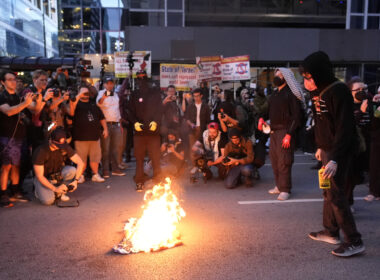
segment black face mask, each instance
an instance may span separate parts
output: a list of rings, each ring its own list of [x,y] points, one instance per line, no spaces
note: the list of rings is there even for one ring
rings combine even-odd
[[[278,87],[284,84],[285,82],[285,80],[277,76],[275,76],[273,80],[273,83],[275,87]]]
[[[357,99],[357,100],[362,102],[363,101],[368,98],[367,93],[364,91],[358,91],[355,95],[355,99]]]

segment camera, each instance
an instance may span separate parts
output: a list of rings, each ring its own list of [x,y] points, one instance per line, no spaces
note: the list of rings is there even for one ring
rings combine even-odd
[[[221,114],[221,117],[222,119],[226,117],[225,116],[224,112],[219,113]]]
[[[108,91],[108,89],[105,93],[106,96],[114,96],[114,92],[112,91]]]
[[[68,88],[69,96],[70,101],[74,102],[76,101],[76,97],[78,93],[77,90],[73,89],[75,88],[70,87]]]
[[[355,100],[356,98],[357,100],[362,102],[363,101],[369,98],[368,94],[366,90],[359,90],[361,91],[356,92],[355,96]]]
[[[20,115],[20,119],[21,123],[27,126],[28,125],[30,125],[31,121],[29,117],[23,112],[20,112],[19,115]]]
[[[74,189],[74,185],[70,184],[66,186],[68,190],[68,192],[72,191]]]
[[[60,95],[60,89],[58,88],[53,88],[51,89],[53,92],[53,97],[59,97]]]
[[[173,101],[174,101],[178,98],[176,97],[178,96],[174,95],[169,98]]]
[[[232,160],[228,157],[226,157],[221,161],[225,164],[231,161]]]

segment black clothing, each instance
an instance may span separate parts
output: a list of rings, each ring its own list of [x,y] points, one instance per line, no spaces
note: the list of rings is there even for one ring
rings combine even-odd
[[[299,101],[296,97],[291,91],[288,85],[287,85],[279,91],[275,91],[268,99],[268,109],[271,129],[275,131],[276,130],[281,130],[285,129],[288,134],[293,134],[300,123],[301,115],[301,106]]]
[[[370,149],[371,151],[369,163],[369,187],[370,193],[376,197],[380,197],[380,138],[376,138],[378,139],[372,139]]]
[[[45,143],[37,148],[34,152],[32,161],[34,165],[44,165],[44,176],[49,179],[50,175],[53,174],[60,173],[65,165],[65,158],[60,149],[53,151],[49,148],[49,143]],[[66,152],[68,157],[70,158],[76,153],[70,146],[66,146],[68,147],[64,151]]]
[[[96,141],[100,139],[102,132],[102,128],[100,122],[101,120],[105,119],[104,115],[101,110],[96,104],[95,102],[85,102],[79,101],[76,107],[73,119],[73,131],[72,129],[73,137],[74,141]]]
[[[203,131],[207,129],[207,125],[210,121],[210,110],[208,106],[204,101],[201,105],[200,114],[200,127],[201,133],[202,135]],[[196,124],[197,114],[197,109],[195,103],[192,103],[187,109],[186,111],[185,118],[191,122],[195,124]]]
[[[131,94],[131,98],[129,104],[128,116],[129,120],[133,125],[138,122],[143,124],[143,131],[139,132],[135,130],[135,135],[159,135],[161,121],[162,115],[162,101],[160,96],[160,92],[155,88],[151,88],[145,86],[140,88],[140,89],[135,91]],[[156,122],[158,126],[155,131],[149,131],[149,125],[152,121]]]
[[[10,138],[13,136],[14,139],[23,139],[26,135],[26,127],[19,115],[23,113],[16,114],[12,116],[8,116],[3,113],[0,113],[0,137],[5,137]],[[7,104],[11,107],[17,105],[21,103],[21,98],[16,94],[10,94],[5,90],[0,93],[0,106],[6,104]],[[17,125],[17,130],[16,128]]]
[[[181,119],[181,115],[180,110],[176,102],[177,101],[172,101],[163,105],[163,113],[162,126],[164,126],[168,129],[173,129],[177,131],[178,132],[180,127]]]

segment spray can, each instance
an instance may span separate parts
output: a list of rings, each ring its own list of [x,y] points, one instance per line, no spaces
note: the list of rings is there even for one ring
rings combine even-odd
[[[319,182],[319,188],[322,189],[329,189],[331,188],[331,184],[330,179],[326,178],[325,180],[323,177],[323,175],[325,168],[323,165],[321,169],[320,168],[318,172]]]

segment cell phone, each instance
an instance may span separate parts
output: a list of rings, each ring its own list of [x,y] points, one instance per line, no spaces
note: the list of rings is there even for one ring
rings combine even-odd
[[[227,163],[231,161],[231,159],[229,157],[225,157],[222,162],[225,163]]]

